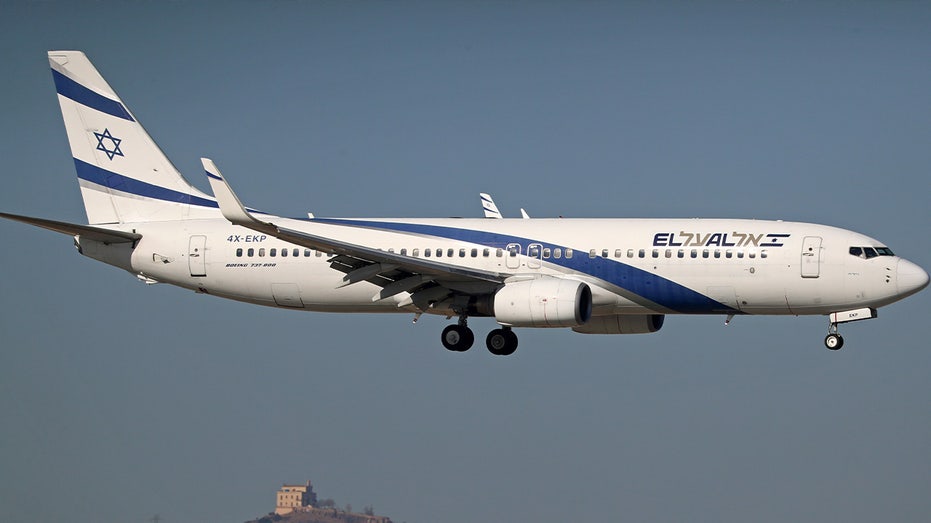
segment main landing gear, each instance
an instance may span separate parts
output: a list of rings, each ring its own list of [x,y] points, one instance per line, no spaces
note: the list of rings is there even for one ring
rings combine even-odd
[[[465,352],[474,344],[474,335],[472,331],[467,325],[467,320],[464,316],[459,319],[458,324],[448,326],[442,331],[441,340],[444,347],[452,352]],[[518,345],[518,339],[510,327],[503,327],[491,331],[486,338],[486,346],[493,355],[505,356],[513,354],[516,350]]]

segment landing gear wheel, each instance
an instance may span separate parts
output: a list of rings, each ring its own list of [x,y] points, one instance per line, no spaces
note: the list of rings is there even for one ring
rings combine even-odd
[[[842,348],[844,343],[843,337],[835,333],[833,333],[826,336],[824,343],[827,348],[831,350],[838,350]]]
[[[474,335],[470,328],[459,325],[449,325],[443,331],[441,337],[442,343],[446,349],[456,352],[463,352],[468,350],[474,344]]]
[[[513,354],[516,350],[518,345],[518,337],[508,328],[504,329],[496,329],[491,331],[486,338],[486,345],[489,351],[494,355],[505,356]]]

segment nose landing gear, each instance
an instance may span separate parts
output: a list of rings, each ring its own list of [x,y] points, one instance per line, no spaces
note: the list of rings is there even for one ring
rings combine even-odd
[[[876,309],[870,308],[862,308],[853,310],[831,313],[829,316],[829,333],[825,338],[824,343],[827,348],[831,350],[838,350],[842,348],[844,344],[844,340],[838,331],[838,324],[866,320],[876,318],[877,314]]]

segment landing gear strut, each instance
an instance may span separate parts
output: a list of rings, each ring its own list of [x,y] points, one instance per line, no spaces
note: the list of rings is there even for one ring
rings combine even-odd
[[[488,335],[486,339],[486,345],[490,353],[496,355],[505,356],[513,354],[516,350],[518,345],[518,339],[509,326],[504,328],[492,330]]]
[[[467,328],[467,317],[461,316],[457,325],[450,325],[445,328],[442,333],[441,338],[442,343],[446,349],[455,352],[465,352],[474,344],[474,335],[471,329]]]

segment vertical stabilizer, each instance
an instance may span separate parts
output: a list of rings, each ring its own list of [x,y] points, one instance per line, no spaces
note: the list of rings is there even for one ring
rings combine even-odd
[[[155,143],[113,90],[81,51],[49,51],[48,56],[88,218],[89,224],[123,223],[176,220],[198,218],[214,218],[220,216],[216,200],[188,183]]]

